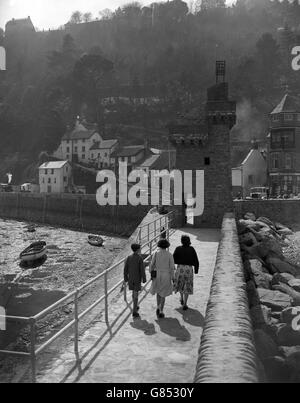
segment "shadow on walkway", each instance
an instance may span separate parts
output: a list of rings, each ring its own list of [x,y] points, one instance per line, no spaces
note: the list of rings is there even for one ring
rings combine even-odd
[[[187,329],[183,326],[182,326],[178,320],[179,319],[171,318],[165,318],[156,321],[161,331],[162,332],[172,337],[176,338],[176,340],[182,341],[186,342],[191,340],[191,336]]]
[[[137,319],[130,323],[131,326],[135,329],[143,331],[145,335],[151,336],[155,334],[156,334],[155,325],[144,320]]]
[[[204,242],[211,242],[215,243],[216,242],[220,242],[221,236],[220,231],[215,229],[203,229],[203,230],[191,227],[184,227],[182,230],[185,234],[191,236],[195,236],[197,241]],[[192,242],[193,244],[193,239]]]
[[[181,308],[177,308],[176,311],[180,313],[182,316],[184,321],[189,324],[196,327],[200,327],[202,328],[204,326],[205,320],[204,316],[197,310],[190,308],[186,311],[185,311]]]

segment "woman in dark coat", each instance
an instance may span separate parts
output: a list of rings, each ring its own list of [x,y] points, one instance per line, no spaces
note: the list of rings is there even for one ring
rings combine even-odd
[[[191,246],[191,242],[189,237],[184,235],[181,239],[182,246],[177,247],[173,255],[175,264],[177,264],[177,268],[175,276],[175,281],[174,288],[176,293],[180,291],[181,297],[181,304],[184,310],[188,309],[187,303],[189,295],[193,295],[194,272],[198,275],[199,265],[199,261],[195,249]]]

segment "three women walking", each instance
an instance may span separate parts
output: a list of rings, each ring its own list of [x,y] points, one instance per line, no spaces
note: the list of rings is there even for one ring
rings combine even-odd
[[[168,239],[161,239],[158,243],[158,249],[154,254],[150,264],[151,283],[150,293],[157,296],[157,305],[156,314],[158,318],[165,318],[164,308],[167,297],[175,293],[180,293],[180,301],[184,311],[188,309],[187,301],[190,295],[193,295],[194,287],[194,273],[197,274],[199,269],[199,262],[196,251],[191,245],[191,241],[189,236],[184,235],[181,239],[181,245],[176,248],[173,256],[168,250],[170,246]],[[133,314],[134,319],[139,317],[138,294],[141,289],[141,284],[146,282],[143,260],[141,256],[141,250],[140,245],[132,245],[133,254],[126,259],[124,270],[124,281],[129,284],[129,289],[133,291],[133,301],[134,303]],[[177,270],[174,266],[177,265]]]

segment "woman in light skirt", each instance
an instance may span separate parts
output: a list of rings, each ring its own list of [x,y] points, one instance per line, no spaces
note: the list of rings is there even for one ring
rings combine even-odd
[[[173,257],[171,253],[167,250],[170,246],[169,242],[165,239],[161,239],[158,243],[159,250],[155,253],[152,259],[150,266],[150,272],[152,280],[152,285],[150,291],[152,295],[157,295],[157,307],[156,314],[158,318],[165,318],[164,311],[165,300],[167,296],[172,295],[173,291],[173,286],[175,270],[175,266]]]

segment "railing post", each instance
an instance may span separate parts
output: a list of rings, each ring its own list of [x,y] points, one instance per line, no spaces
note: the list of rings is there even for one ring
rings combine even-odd
[[[35,351],[36,339],[36,323],[34,318],[30,318],[30,353],[31,365],[31,369],[32,383],[36,383],[36,355]]]
[[[157,220],[155,220],[154,223],[154,239],[156,239],[157,231]]]
[[[109,326],[108,309],[108,274],[106,269],[104,276],[104,280],[105,298],[105,319],[107,326]]]
[[[74,318],[75,322],[74,327],[74,352],[76,356],[77,362],[79,359],[79,331],[78,306],[78,297],[79,293],[77,289],[74,298]]]

